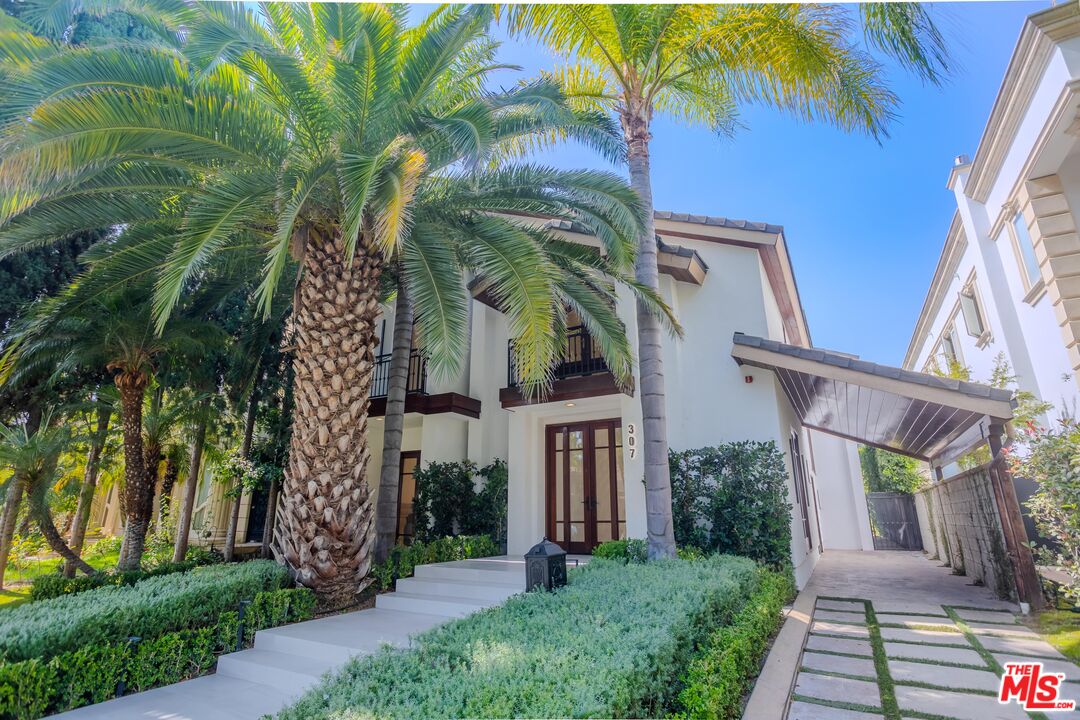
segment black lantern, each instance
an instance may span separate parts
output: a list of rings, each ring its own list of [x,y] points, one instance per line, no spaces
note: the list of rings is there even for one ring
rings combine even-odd
[[[567,553],[559,546],[544,537],[540,543],[534,546],[525,554],[526,574],[526,590],[530,591],[538,587],[549,590],[566,585],[567,580],[566,557]]]

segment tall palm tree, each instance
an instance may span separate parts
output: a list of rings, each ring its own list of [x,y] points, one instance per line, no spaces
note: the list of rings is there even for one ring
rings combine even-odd
[[[118,564],[119,569],[135,569],[139,567],[151,519],[155,472],[148,473],[143,432],[144,397],[159,359],[162,355],[187,356],[197,355],[210,337],[216,336],[213,325],[181,316],[176,317],[158,333],[151,317],[148,288],[131,285],[82,305],[76,313],[69,312],[68,295],[62,295],[40,303],[23,322],[0,363],[0,381],[18,383],[22,375],[31,373],[43,367],[50,367],[57,378],[77,369],[106,370],[111,373],[119,395],[119,415],[122,429],[124,464],[124,486],[120,501],[126,517],[124,549]],[[155,452],[151,465],[160,459]]]
[[[0,216],[0,254],[35,246],[81,226],[123,223],[131,230],[168,217],[180,230],[156,281],[154,309],[158,331],[164,331],[177,300],[230,248],[257,248],[265,257],[258,300],[265,313],[291,261],[299,264],[292,314],[297,409],[275,533],[275,552],[301,582],[329,597],[352,593],[369,566],[374,534],[373,513],[365,476],[367,407],[373,368],[379,280],[388,259],[398,258],[415,305],[419,343],[435,373],[459,370],[467,339],[466,268],[492,280],[509,323],[526,392],[544,392],[565,334],[564,304],[576,306],[615,373],[628,377],[632,353],[617,315],[606,269],[628,267],[641,226],[640,204],[626,184],[610,173],[562,171],[527,165],[489,169],[488,148],[541,133],[575,137],[617,158],[623,146],[606,116],[569,109],[558,87],[546,81],[492,96],[470,91],[451,103],[448,88],[481,87],[489,68],[469,62],[483,45],[491,11],[480,6],[436,12],[421,28],[407,28],[399,6],[337,4],[264,4],[256,12],[245,4],[174,3],[157,14],[155,25],[176,42],[67,51],[33,42],[0,41],[0,65],[9,57],[11,92],[0,109],[0,188],[11,198]],[[608,259],[602,264],[507,211],[547,214],[583,223],[596,234]],[[654,293],[623,277],[656,312],[664,312]]]
[[[851,13],[859,13],[866,47],[888,54],[925,79],[937,83],[946,67],[945,41],[921,5],[906,3],[868,3],[851,10],[837,6],[805,4],[706,5],[521,4],[498,9],[511,32],[536,37],[567,63],[552,73],[583,106],[616,114],[626,141],[630,182],[650,214],[639,237],[635,274],[639,283],[655,291],[658,281],[650,159],[651,128],[655,113],[667,113],[683,121],[725,133],[737,126],[736,111],[741,103],[759,103],[785,111],[809,121],[822,119],[843,129],[883,137],[896,108],[896,98],[887,88],[879,64],[851,39]],[[657,317],[639,302],[637,318],[649,557],[674,556],[661,329]]]
[[[64,426],[51,426],[51,417],[45,417],[38,431],[32,432],[25,422],[15,426],[0,426],[0,467],[8,467],[12,472],[12,480],[18,483],[26,494],[30,514],[39,527],[49,547],[77,569],[91,575],[97,571],[85,562],[65,544],[53,521],[47,500],[47,494],[57,475],[58,462],[69,440],[69,434]]]

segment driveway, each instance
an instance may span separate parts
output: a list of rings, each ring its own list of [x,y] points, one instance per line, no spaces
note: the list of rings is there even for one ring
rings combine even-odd
[[[1063,672],[1068,680],[1061,698],[1080,699],[1080,669],[1037,635],[1017,622],[1018,606],[998,599],[989,591],[918,553],[828,551],[823,555],[808,586],[800,594],[771,652],[744,715],[745,720],[874,720],[914,717],[956,720],[1023,720],[1029,717],[1017,704],[1000,705],[996,696],[1004,663],[1014,661],[1041,661],[1045,672]],[[1080,713],[1049,713],[1051,719],[1080,717]]]

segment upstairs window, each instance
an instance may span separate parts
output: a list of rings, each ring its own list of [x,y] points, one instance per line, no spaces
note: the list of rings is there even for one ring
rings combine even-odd
[[[960,363],[958,344],[955,337],[955,331],[953,327],[950,327],[942,334],[940,343],[941,351],[943,355],[949,364],[956,364]]]
[[[1026,283],[1029,290],[1041,281],[1041,273],[1035,253],[1032,239],[1028,229],[1027,224],[1022,213],[1018,212],[1014,215],[1013,222],[1014,238],[1025,276]]]
[[[960,291],[960,306],[968,334],[977,338],[982,337],[986,329],[974,281]]]

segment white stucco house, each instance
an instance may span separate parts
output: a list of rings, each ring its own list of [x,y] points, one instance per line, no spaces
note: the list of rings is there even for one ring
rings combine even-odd
[[[1077,233],[1080,197],[1080,5],[1071,2],[1031,15],[1024,25],[974,158],[957,157],[947,179],[957,204],[942,251],[904,361],[904,368],[924,371],[935,365],[943,369],[951,359],[970,369],[973,380],[988,381],[997,356],[1003,352],[1017,378],[1019,388],[1055,405],[1058,412],[1076,413],[1080,384],[1080,237]]]
[[[664,339],[669,442],[674,450],[691,449],[739,440],[773,441],[786,453],[792,514],[792,554],[800,586],[808,579],[823,548],[872,549],[855,443],[804,428],[773,371],[738,364],[731,356],[735,332],[808,348],[811,341],[781,226],[659,211],[656,215],[662,293],[685,329],[685,339]],[[517,391],[508,358],[508,332],[505,319],[477,287],[471,306],[471,349],[465,372],[447,382],[424,376],[418,354],[410,380],[403,448],[399,528],[407,528],[413,488],[411,473],[418,463],[469,459],[483,465],[498,457],[507,461],[509,470],[508,553],[519,556],[545,535],[573,553],[587,553],[601,541],[646,536],[639,398],[619,390],[582,328],[573,330],[552,391],[543,402],[529,402]],[[376,488],[380,469],[385,387],[377,371],[372,403],[370,484]],[[388,366],[394,308],[386,307],[379,363]],[[632,338],[637,335],[633,301],[627,297],[619,312]],[[591,239],[568,225],[555,227],[568,239],[589,244]]]

